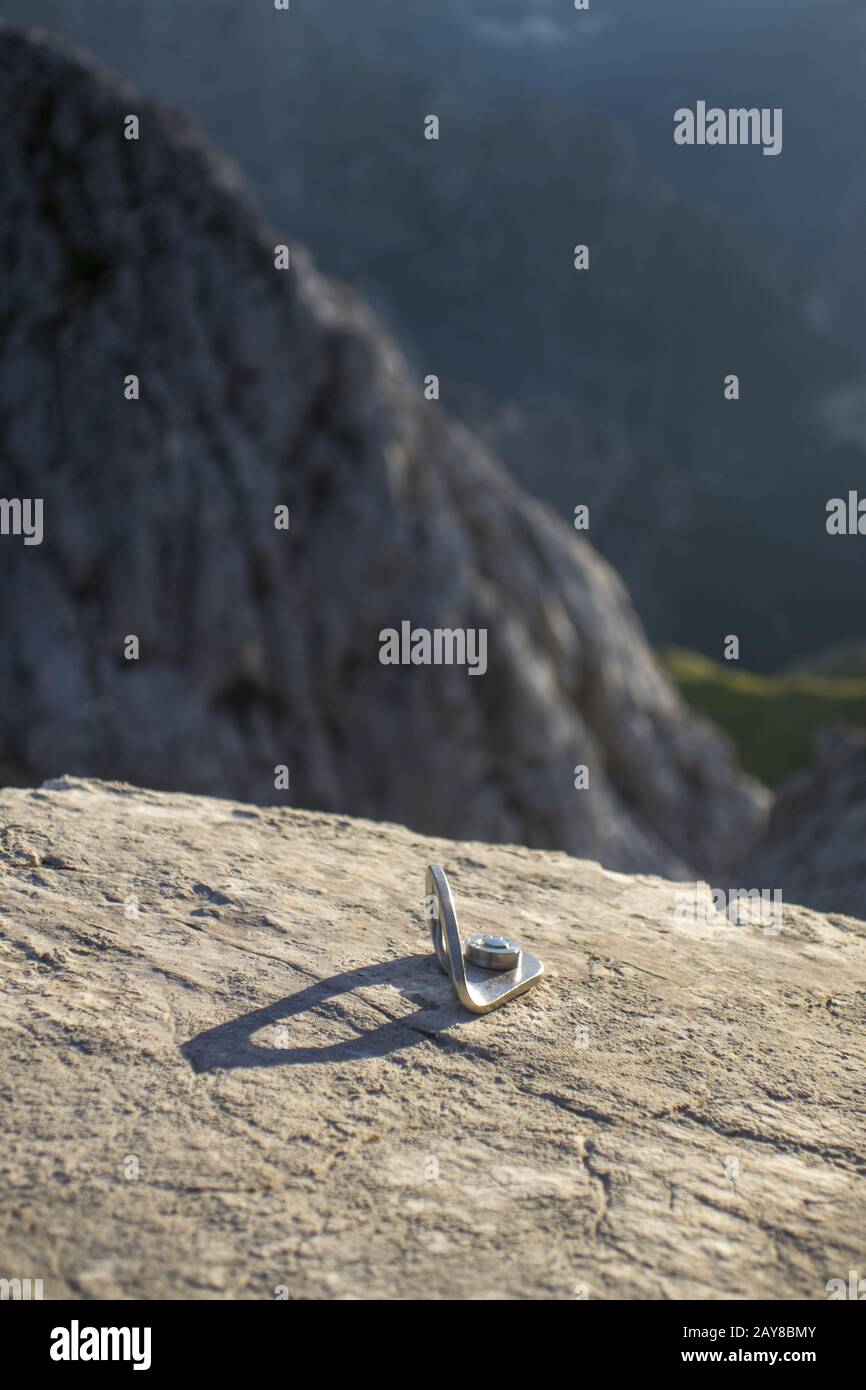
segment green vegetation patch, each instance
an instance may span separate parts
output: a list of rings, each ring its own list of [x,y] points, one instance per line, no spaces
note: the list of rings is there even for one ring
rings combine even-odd
[[[734,741],[743,769],[773,787],[792,773],[810,764],[812,737],[822,727],[832,724],[848,724],[866,728],[866,679],[789,674],[767,677],[716,662],[698,654],[675,647],[660,652],[661,662],[691,708],[719,725]]]

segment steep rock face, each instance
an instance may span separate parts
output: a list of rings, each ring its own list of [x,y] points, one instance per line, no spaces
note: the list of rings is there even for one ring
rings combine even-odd
[[[617,0],[617,16],[580,14],[562,0],[451,0],[433,5],[335,0],[278,13],[269,5],[210,0],[193,8],[166,0],[125,7],[123,25],[114,22],[118,0],[7,0],[3,12],[58,25],[156,96],[183,107],[239,159],[272,221],[311,247],[321,268],[353,284],[395,328],[418,373],[440,372],[447,405],[506,462],[521,485],[569,519],[577,502],[592,504],[592,540],[626,582],[654,642],[688,646],[717,659],[727,633],[737,633],[750,666],[767,672],[812,649],[858,635],[859,612],[843,599],[866,583],[865,550],[823,532],[826,502],[858,486],[866,468],[863,354],[846,350],[827,322],[828,298],[843,304],[851,343],[863,342],[860,254],[866,195],[846,173],[866,140],[859,81],[862,0],[745,0],[697,7],[692,0]],[[694,100],[695,65],[724,105],[734,71],[750,96],[765,89],[784,110],[784,154],[767,161],[737,148],[685,149],[672,141],[674,108]],[[639,157],[601,112],[627,122],[648,159]],[[571,249],[578,240],[591,247],[591,273],[575,273]],[[421,138],[426,112],[442,116],[440,142]],[[740,401],[726,401],[722,383],[730,372],[741,378]],[[742,235],[703,202],[745,216]]]
[[[150,107],[59,43],[0,30],[0,224],[4,229],[0,291],[0,415],[6,496],[44,498],[44,541],[36,547],[8,535],[0,543],[4,644],[0,678],[0,776],[26,782],[63,771],[119,776],[151,785],[312,806],[404,822],[420,830],[562,848],[620,867],[675,872],[685,863],[710,873],[738,859],[763,819],[760,796],[735,773],[726,743],[689,715],[656,666],[618,579],[594,552],[517,491],[467,433],[424,396],[378,325],[349,293],[319,277],[298,249],[288,272],[274,269],[274,237],[261,226],[232,169],[218,161],[180,119]],[[416,626],[488,629],[488,671],[473,678],[465,668],[382,666],[379,633],[406,620]],[[124,140],[124,116],[139,115],[140,140]],[[574,790],[575,765],[589,766],[590,789]],[[288,767],[291,792],[275,791],[274,768]],[[291,530],[273,527],[278,505],[291,507]],[[140,377],[140,400],[124,399],[128,374]],[[141,643],[139,661],[123,656],[131,634]]]
[[[423,839],[403,828],[66,779],[41,790],[0,792],[0,1042],[3,1052],[0,1249],[4,1277],[43,1277],[45,1298],[575,1298],[827,1298],[827,1282],[862,1266],[866,1194],[862,1078],[866,1062],[865,927],[785,905],[779,933],[679,920],[677,883],[618,875],[556,853]],[[462,933],[505,926],[545,962],[548,977],[530,993],[483,1018],[463,1011],[433,956],[421,904],[427,863],[442,862],[451,877]]]
[[[751,884],[783,888],[785,896],[824,912],[843,913],[866,919],[866,736],[859,730],[830,727],[816,737],[812,768],[793,777],[780,789],[765,837],[757,846],[741,875]]]

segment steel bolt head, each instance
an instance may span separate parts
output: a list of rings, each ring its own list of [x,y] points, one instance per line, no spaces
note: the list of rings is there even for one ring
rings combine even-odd
[[[467,940],[465,950],[466,959],[484,968],[494,970],[511,970],[519,964],[521,953],[520,945],[515,939],[495,933],[483,933],[470,936]]]

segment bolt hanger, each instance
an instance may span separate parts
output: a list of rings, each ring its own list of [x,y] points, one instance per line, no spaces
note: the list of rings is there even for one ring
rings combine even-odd
[[[480,1014],[487,1013],[530,989],[543,978],[544,966],[540,960],[522,949],[515,939],[494,932],[477,934],[468,938],[465,949],[461,940],[451,891],[443,867],[430,864],[426,874],[426,893],[433,946],[441,967],[450,978],[458,999],[470,1011]]]

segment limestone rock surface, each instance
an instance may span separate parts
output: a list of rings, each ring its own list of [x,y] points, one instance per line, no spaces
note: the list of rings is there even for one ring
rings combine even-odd
[[[0,1151],[0,1274],[45,1279],[45,1297],[224,1298],[825,1298],[827,1281],[863,1267],[866,1220],[864,1073],[866,1066],[866,927],[785,904],[781,933],[683,922],[674,911],[682,884],[614,873],[556,852],[428,839],[393,825],[63,778],[37,790],[0,793],[0,1027],[4,1142]],[[531,994],[484,1018],[462,1012],[432,955],[422,915],[423,870],[438,860],[450,875],[463,932],[492,925],[510,930],[547,963],[548,977]]]

